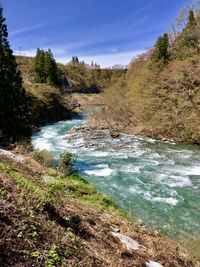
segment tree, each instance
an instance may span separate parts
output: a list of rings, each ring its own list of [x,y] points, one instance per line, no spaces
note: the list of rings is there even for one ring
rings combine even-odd
[[[44,63],[45,69],[46,83],[51,84],[58,85],[59,83],[58,77],[57,74],[57,65],[52,53],[50,49],[47,49],[49,50],[45,52],[45,59]]]
[[[58,73],[57,65],[52,53],[50,49],[48,49],[48,51],[41,50],[38,48],[36,53],[35,62],[35,81],[39,83],[47,83],[53,85],[57,85],[59,84]]]
[[[39,83],[46,83],[46,79],[45,64],[45,51],[38,48],[36,53],[35,62],[35,81]]]
[[[79,60],[77,56],[73,56],[71,61],[72,65],[76,65],[79,64]]]
[[[30,137],[31,133],[30,120],[28,111],[30,102],[29,101],[25,91],[22,85],[22,80],[20,71],[17,68],[17,64],[14,56],[7,39],[8,36],[7,27],[5,23],[5,19],[3,16],[3,9],[0,4],[0,142],[8,143],[16,141],[24,137]]]
[[[154,50],[152,56],[153,61],[156,62],[163,62],[165,64],[167,63],[170,57],[169,53],[169,49],[168,51],[170,45],[169,41],[169,37],[167,33],[163,34],[165,35],[159,37],[157,41],[155,47],[154,45]]]
[[[190,10],[189,13],[188,17],[187,28],[191,29],[192,28],[196,26],[196,23],[194,14],[193,10]]]
[[[188,47],[197,48],[199,51],[199,36],[197,32],[196,31],[196,22],[193,10],[190,10],[188,16],[188,21],[186,27],[183,31],[184,38],[183,36],[184,41],[183,42],[187,48]]]
[[[176,56],[182,59],[189,57],[194,53],[197,51],[198,53],[200,52],[199,43],[199,28],[196,24],[196,19],[194,15],[194,13],[192,9],[191,8],[188,12],[187,18],[187,22],[181,33],[176,40],[176,44],[175,42],[177,48],[176,51]]]

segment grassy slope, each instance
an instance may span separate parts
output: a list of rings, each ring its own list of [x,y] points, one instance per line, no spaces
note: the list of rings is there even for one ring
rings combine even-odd
[[[187,259],[181,250],[174,242],[166,238],[150,232],[142,224],[134,224],[128,221],[117,208],[115,204],[108,198],[102,195],[98,194],[94,188],[78,176],[61,177],[54,170],[44,167],[29,157],[26,158],[24,163],[18,163],[10,160],[4,156],[0,156],[0,163],[0,257],[0,266],[4,267],[11,266],[44,266],[48,267],[59,266],[90,266],[99,267],[106,266],[110,267],[125,266],[145,266],[144,263],[150,259],[161,263],[166,267],[191,266],[197,266],[192,261]],[[120,232],[129,235],[147,248],[136,251],[129,251],[116,240],[111,234],[112,227],[120,229]]]

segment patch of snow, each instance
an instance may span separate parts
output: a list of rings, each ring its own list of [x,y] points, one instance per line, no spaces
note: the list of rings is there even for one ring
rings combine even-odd
[[[119,233],[113,232],[110,233],[115,237],[116,237],[124,244],[125,244],[128,250],[136,250],[140,249],[140,247],[144,248],[146,248],[138,243],[138,242],[127,236]]]
[[[21,163],[25,161],[23,157],[18,155],[15,155],[15,154],[11,152],[6,150],[0,149],[0,155],[3,155],[10,159],[15,160],[13,161],[21,162]]]
[[[151,261],[150,259],[150,261],[145,263],[146,265],[146,267],[164,267],[164,266],[157,262]]]

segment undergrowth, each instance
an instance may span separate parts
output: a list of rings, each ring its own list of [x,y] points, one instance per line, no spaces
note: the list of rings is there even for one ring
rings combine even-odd
[[[6,173],[16,181],[17,185],[31,191],[44,202],[49,201],[60,201],[59,197],[62,197],[66,195],[69,195],[84,202],[86,202],[102,208],[122,213],[113,200],[108,197],[98,193],[94,187],[94,186],[90,184],[77,174],[73,174],[69,176],[65,176],[57,174],[54,174],[55,177],[51,177],[55,179],[50,183],[45,183],[41,181],[37,178],[33,178],[31,179],[21,175],[19,172],[13,170],[12,166],[4,163],[0,163],[0,170]],[[1,189],[0,193],[0,197],[6,193]]]
[[[53,183],[48,183],[43,181],[42,177],[38,176],[34,177],[28,173],[22,171],[16,163],[12,164],[0,162],[0,172],[4,178],[0,174],[0,204],[4,205],[5,213],[0,211],[0,228],[6,229],[0,237],[0,266],[43,266],[47,267],[66,266],[74,258],[78,258],[80,262],[82,258],[79,248],[76,253],[73,247],[78,248],[81,244],[80,239],[88,238],[91,234],[82,226],[82,218],[76,213],[66,212],[65,206],[67,202],[67,196],[75,201],[92,204],[93,206],[110,211],[118,212],[118,209],[114,202],[107,197],[99,194],[87,181],[75,174],[69,176],[65,176],[49,169],[53,179]],[[16,228],[9,230],[9,225],[14,223]],[[65,236],[64,241],[60,236]],[[17,262],[23,265],[15,265]],[[27,261],[29,265],[25,265]],[[65,245],[63,248],[63,241]]]

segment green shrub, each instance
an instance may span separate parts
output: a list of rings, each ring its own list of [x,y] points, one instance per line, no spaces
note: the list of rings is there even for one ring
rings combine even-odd
[[[60,262],[60,258],[57,251],[58,251],[58,248],[54,243],[50,248],[48,252],[47,253],[47,259],[45,263],[45,267],[53,267],[58,266],[59,262]]]
[[[2,197],[6,196],[7,192],[3,189],[0,188],[0,198],[4,198]]]
[[[75,159],[74,155],[68,152],[66,152],[60,155],[60,161],[58,165],[58,169],[57,170],[65,175],[69,175],[73,173],[73,167],[75,160]]]

